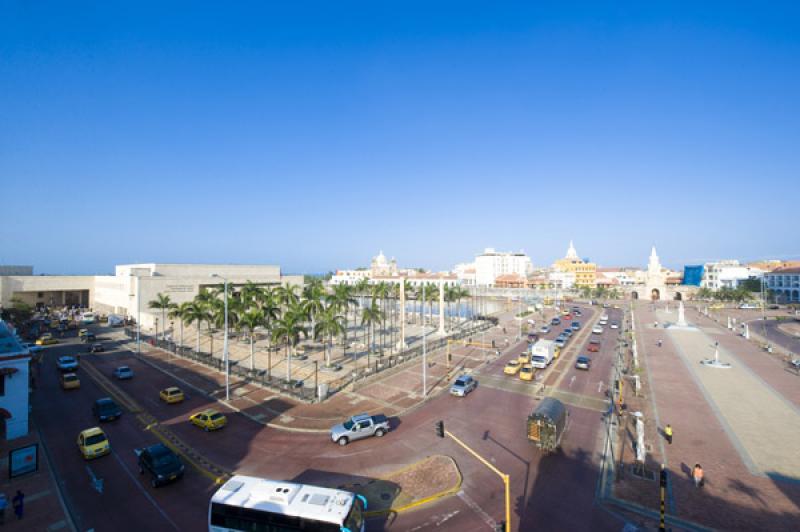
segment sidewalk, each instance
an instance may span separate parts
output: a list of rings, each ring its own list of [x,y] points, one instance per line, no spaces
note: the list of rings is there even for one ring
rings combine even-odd
[[[729,530],[763,530],[794,529],[799,518],[800,483],[769,472],[765,475],[751,473],[739,442],[730,439],[765,432],[769,433],[780,419],[751,420],[750,427],[738,425],[735,433],[729,423],[733,411],[746,400],[736,388],[726,381],[735,377],[723,373],[734,370],[702,368],[722,374],[697,376],[696,356],[707,357],[713,355],[713,342],[702,328],[695,332],[673,331],[661,328],[655,329],[652,324],[668,316],[660,312],[657,317],[648,304],[638,304],[635,311],[636,331],[640,356],[644,359],[651,387],[648,399],[656,406],[651,414],[658,423],[649,422],[646,440],[651,446],[653,460],[665,463],[670,473],[669,507],[679,517],[702,525]],[[614,489],[618,496],[658,511],[658,482],[626,480],[617,484]],[[691,470],[695,463],[700,463],[706,471],[706,486],[698,490],[691,481]],[[774,451],[785,453],[797,453],[793,442],[774,440],[767,446]],[[668,446],[659,432],[667,422],[674,428],[674,443]],[[736,339],[730,332],[713,329],[714,338],[727,345],[729,338]],[[699,347],[688,345],[710,343],[712,348],[701,352]],[[734,346],[737,356],[741,356],[742,346]],[[656,348],[657,339],[663,339],[663,347]],[[751,378],[746,387],[757,386]],[[686,335],[696,335],[695,339],[686,340]],[[740,368],[740,372],[747,377],[746,368]]]
[[[34,421],[31,419],[29,435],[25,437],[0,443],[0,469],[3,473],[0,483],[0,491],[7,496],[8,506],[5,512],[5,524],[0,526],[4,530],[11,532],[16,531],[75,531],[74,527],[60,496],[47,454],[38,434]],[[8,461],[9,451],[30,445],[38,442],[39,465],[38,471],[12,479],[8,478]],[[14,514],[12,499],[19,489],[25,494],[23,519],[18,520]]]

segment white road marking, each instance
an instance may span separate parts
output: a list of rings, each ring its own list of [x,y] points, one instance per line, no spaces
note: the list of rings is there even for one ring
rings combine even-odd
[[[496,521],[489,516],[483,509],[462,490],[457,493],[458,498],[459,496],[465,504],[483,519],[492,530],[494,530],[496,526]]]
[[[569,384],[569,388],[571,388],[573,385],[576,378],[574,374],[573,376],[571,376]]]
[[[601,393],[604,385],[603,381],[599,381],[598,384],[598,393]]]
[[[167,515],[164,511],[140,483],[138,479],[133,475],[116,452],[112,450],[112,454],[116,459],[133,482],[169,524],[176,530],[181,530]]]

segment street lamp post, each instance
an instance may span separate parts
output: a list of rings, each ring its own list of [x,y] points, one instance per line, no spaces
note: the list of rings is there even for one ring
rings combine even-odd
[[[427,364],[426,337],[424,323],[424,315],[423,317],[422,325],[423,345],[423,397],[426,398],[427,396]],[[422,290],[422,297],[423,303],[425,300],[425,284],[423,281]]]
[[[141,301],[140,280],[140,276],[136,275],[137,289],[137,293],[136,297],[137,301],[137,316],[136,320],[137,324],[136,342],[137,350],[137,355],[140,355],[141,351],[140,347],[141,345],[140,341],[141,325]]]
[[[210,276],[215,277],[222,278],[224,283],[224,328],[223,351],[223,355],[225,371],[225,383],[226,401],[230,399],[230,370],[229,363],[228,340],[228,279],[217,274],[213,274]]]

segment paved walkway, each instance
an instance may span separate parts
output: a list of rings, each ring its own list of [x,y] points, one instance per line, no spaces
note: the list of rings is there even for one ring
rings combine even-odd
[[[648,432],[647,441],[652,443],[653,458],[667,465],[671,478],[669,506],[678,517],[707,526],[729,530],[787,530],[795,528],[800,516],[800,473],[796,470],[797,412],[787,399],[772,389],[743,362],[744,353],[755,356],[759,351],[747,342],[729,351],[728,342],[737,338],[725,329],[703,327],[694,332],[654,328],[653,322],[675,321],[676,314],[653,313],[649,304],[639,303],[636,309],[636,331],[640,355],[647,370],[650,387],[647,391],[654,407],[652,414],[659,424]],[[640,481],[636,490],[623,485],[617,492],[627,499],[653,509],[658,509],[657,482]],[[734,363],[735,368],[714,370],[699,366],[699,359],[713,356],[713,343],[718,340],[723,344],[720,359]],[[690,473],[695,462],[702,464],[706,472],[706,486],[698,491],[691,482]],[[674,444],[666,445],[659,431],[668,422],[674,429]],[[776,419],[772,411],[763,413],[759,402],[766,402],[789,419],[788,429],[784,419]],[[665,340],[662,348],[655,347],[658,339]],[[772,435],[762,439],[761,430]],[[791,474],[795,480],[786,479]]]

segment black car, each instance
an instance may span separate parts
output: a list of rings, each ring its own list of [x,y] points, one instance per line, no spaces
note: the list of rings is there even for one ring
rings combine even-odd
[[[118,418],[122,415],[122,410],[110,397],[105,397],[95,401],[92,411],[95,417],[100,421],[111,421]]]
[[[148,447],[134,450],[138,458],[139,473],[144,474],[147,470],[151,475],[151,486],[155,488],[168,483],[182,478],[184,471],[184,466],[179,456],[163,444],[159,443]]]
[[[96,337],[94,333],[88,332],[88,333],[84,335],[81,339],[84,343],[91,343],[96,341]]]
[[[104,352],[104,347],[102,344],[98,343],[93,343],[95,344],[90,344],[87,351],[91,353]]]

